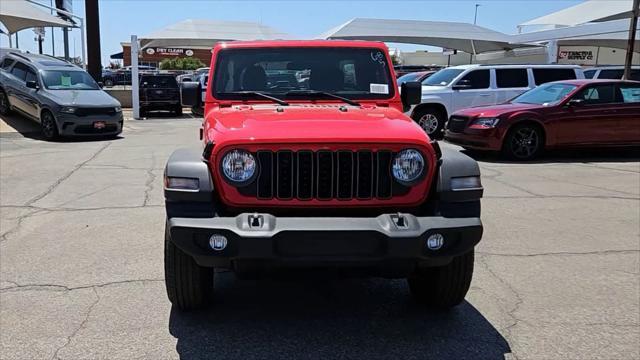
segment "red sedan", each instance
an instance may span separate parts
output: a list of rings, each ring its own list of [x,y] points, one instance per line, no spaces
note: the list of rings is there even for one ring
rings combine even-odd
[[[640,82],[632,81],[602,80],[572,80],[547,83],[524,93],[504,104],[464,109],[453,114],[448,121],[444,139],[470,149],[481,150],[502,151],[505,156],[517,160],[526,160],[533,159],[545,149],[567,147],[624,146],[640,145]]]

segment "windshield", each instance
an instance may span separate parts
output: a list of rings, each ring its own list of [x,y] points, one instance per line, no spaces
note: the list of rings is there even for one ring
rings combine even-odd
[[[404,83],[406,82],[410,82],[417,81],[422,75],[422,73],[410,73],[402,76],[397,79],[397,82],[399,85]]]
[[[45,87],[50,90],[98,90],[100,89],[98,85],[90,75],[84,71],[52,70],[47,70],[42,72],[42,77]]]
[[[386,55],[380,49],[358,48],[263,48],[259,49],[230,49],[219,51],[214,78],[213,95],[219,99],[246,99],[248,92],[256,92],[281,98],[317,98],[320,91],[351,99],[372,99],[389,98],[393,96],[395,86],[391,86],[391,77]],[[306,95],[300,92],[306,90]]]
[[[424,85],[446,86],[447,85],[460,74],[463,72],[463,69],[442,69],[429,77],[422,82],[423,86]]]
[[[530,90],[513,99],[512,103],[536,104],[543,105],[554,105],[562,100],[577,87],[576,85],[557,83],[549,83]]]

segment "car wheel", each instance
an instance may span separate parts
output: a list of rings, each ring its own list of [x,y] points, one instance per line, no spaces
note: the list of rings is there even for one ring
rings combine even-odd
[[[407,279],[412,296],[419,302],[426,305],[439,308],[451,308],[461,303],[464,299],[471,283],[474,265],[474,249],[467,253],[454,258],[448,265],[436,267],[431,267],[417,270]]]
[[[209,304],[213,291],[213,268],[199,266],[192,257],[188,255],[181,250],[171,241],[168,226],[165,229],[165,252],[164,256],[165,276],[165,284],[168,297],[171,303],[181,310],[190,310],[204,307]]]
[[[41,128],[43,136],[47,140],[55,140],[59,135],[57,126],[56,121],[52,113],[46,110],[41,113]]]
[[[413,118],[416,122],[430,137],[439,138],[441,137],[442,130],[444,126],[445,116],[441,112],[436,109],[432,108],[426,108],[428,109],[419,110],[414,113]]]
[[[104,82],[104,86],[107,87],[113,87],[114,85],[114,83],[112,79],[106,79]]]
[[[9,115],[11,111],[10,106],[7,95],[6,94],[3,90],[0,90],[0,115]]]
[[[542,130],[538,125],[532,123],[529,123],[516,126],[510,130],[505,138],[503,146],[503,152],[505,156],[513,160],[529,160],[533,159],[539,155],[543,149],[544,145],[544,136]]]
[[[175,115],[178,116],[182,116],[183,112],[183,109],[181,105],[177,105],[174,110]]]

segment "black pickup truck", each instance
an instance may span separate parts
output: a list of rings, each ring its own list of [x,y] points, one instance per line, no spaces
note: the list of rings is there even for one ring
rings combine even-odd
[[[172,112],[179,116],[182,116],[182,107],[180,99],[180,92],[178,84],[174,76],[170,75],[158,74],[160,75],[142,75],[140,78],[140,115],[145,118],[149,111],[160,110],[167,110]]]

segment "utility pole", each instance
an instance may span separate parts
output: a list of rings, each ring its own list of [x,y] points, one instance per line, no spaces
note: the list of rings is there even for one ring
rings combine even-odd
[[[99,16],[99,4],[98,0],[85,0],[85,19],[87,38],[87,72],[97,81],[101,81],[102,73],[100,39]]]
[[[473,24],[476,25],[477,23],[477,19],[478,9],[481,5],[476,3],[475,6],[474,20]],[[473,59],[474,53],[470,54],[470,60],[469,64],[471,64],[473,63]],[[471,44],[473,49],[474,49],[473,51],[475,54],[475,49],[473,40],[471,40]]]
[[[633,58],[635,41],[636,39],[636,31],[638,22],[638,18],[640,14],[640,0],[634,0],[632,10],[632,16],[630,20],[629,34],[628,39],[627,49],[625,61],[625,67],[623,77],[623,79],[628,80],[630,79],[631,71],[631,66]]]

